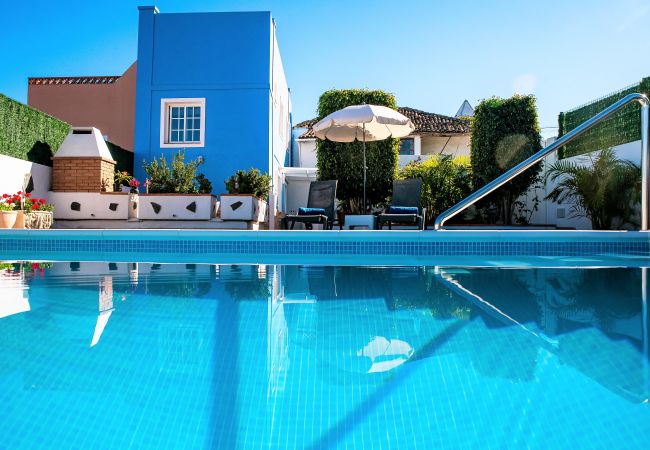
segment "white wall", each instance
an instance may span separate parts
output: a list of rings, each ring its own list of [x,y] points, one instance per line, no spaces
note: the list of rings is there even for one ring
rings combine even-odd
[[[531,189],[528,193],[527,198],[527,204],[530,209],[532,203],[532,199],[536,194],[541,201],[539,205],[539,210],[531,215],[530,224],[546,224],[579,229],[592,229],[591,220],[584,218],[571,218],[573,213],[571,204],[557,204],[553,202],[544,200],[544,197],[550,193],[557,183],[550,182],[536,190]],[[640,163],[641,151],[641,144],[639,140],[629,143],[613,147],[613,149],[618,158],[622,159],[626,159],[638,164]],[[586,165],[591,165],[591,159],[597,157],[599,150],[591,153],[568,158],[566,160],[580,163]],[[557,160],[556,154],[550,154],[544,161],[543,178],[547,168]],[[553,138],[546,141],[544,145],[548,145],[553,142]]]
[[[299,139],[295,142],[297,142],[298,148],[298,160],[293,162],[295,167],[315,168],[317,165],[316,139]]]
[[[51,177],[52,169],[49,167],[23,160],[3,155],[0,155],[0,196],[4,193],[12,194],[23,190],[23,183],[25,174],[31,174],[34,185],[34,189],[32,195],[39,198],[46,198],[49,202],[48,192],[51,187]]]
[[[126,220],[128,216],[128,194],[108,193],[76,192],[53,192],[49,192],[50,200],[54,205],[54,219],[80,220],[91,219],[103,219]],[[72,210],[72,202],[79,203],[79,211]],[[115,210],[114,212],[111,208],[112,203]]]
[[[441,154],[446,154],[454,156],[470,156],[470,139],[469,135],[465,136],[443,137],[440,136],[414,135],[414,155],[399,155],[399,167],[402,168],[410,162],[420,159],[425,160],[435,155]],[[316,139],[297,139],[298,154],[297,158],[294,162],[294,167],[316,167]]]
[[[423,135],[421,138],[421,151],[422,155],[426,155],[439,154],[439,153],[456,156],[470,156],[470,135],[448,137]]]

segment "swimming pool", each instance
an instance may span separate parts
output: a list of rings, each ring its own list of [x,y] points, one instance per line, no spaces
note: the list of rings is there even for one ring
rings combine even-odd
[[[85,261],[7,264],[0,271],[0,407],[2,411],[1,448],[392,448],[646,448],[650,432],[647,283],[645,267],[624,265],[625,259],[600,261],[597,267],[578,267],[548,258],[547,267],[512,265],[474,258],[474,264],[376,266],[334,265],[222,264]]]

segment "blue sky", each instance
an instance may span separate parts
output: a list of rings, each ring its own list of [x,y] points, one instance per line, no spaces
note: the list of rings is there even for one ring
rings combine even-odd
[[[338,1],[279,1],[189,0],[185,1],[157,1],[160,12],[271,10],[276,18],[280,47],[289,84],[292,90],[294,123],[314,116],[318,97],[326,89],[363,87],[384,89],[395,94],[399,104],[452,116],[465,98],[475,105],[478,100],[494,95],[509,96],[515,92],[532,93],[537,95],[541,126],[556,127],[558,113],[635,82],[650,74],[650,42],[647,25],[650,21],[650,0],[503,1]],[[27,101],[27,76],[105,75],[122,73],[135,59],[137,43],[137,5],[145,2],[116,0],[112,2],[35,0],[28,2],[9,2],[3,6],[3,38],[0,42],[3,65],[0,75],[0,92],[21,101]],[[555,130],[547,127],[543,134],[552,135]]]

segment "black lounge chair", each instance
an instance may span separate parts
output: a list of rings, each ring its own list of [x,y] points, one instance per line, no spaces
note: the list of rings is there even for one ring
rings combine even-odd
[[[294,229],[295,223],[303,223],[308,230],[313,229],[313,224],[319,224],[323,225],[323,229],[332,229],[335,215],[335,204],[337,181],[333,180],[330,181],[318,181],[310,183],[309,193],[307,207],[299,209],[298,214],[285,216],[282,220],[282,228],[287,229]]]
[[[391,230],[393,225],[409,225],[416,226],[420,229],[424,229],[424,219],[426,210],[421,208],[421,203],[422,179],[409,179],[405,180],[396,180],[393,184],[393,193],[390,207],[383,213],[378,215],[377,222],[380,231],[386,223]]]

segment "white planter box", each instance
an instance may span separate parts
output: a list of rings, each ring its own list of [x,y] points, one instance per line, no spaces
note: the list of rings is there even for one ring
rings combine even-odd
[[[116,220],[121,219],[126,220],[128,215],[128,194],[116,193],[63,192],[56,192],[52,191],[47,195],[54,207],[54,219],[82,220],[93,219],[101,219]]]
[[[266,217],[267,203],[252,195],[244,194],[222,194],[220,199],[221,201],[221,220],[228,220],[264,222],[266,222]]]
[[[145,220],[210,220],[216,216],[216,197],[209,194],[141,194],[139,196],[139,209],[138,218]]]

